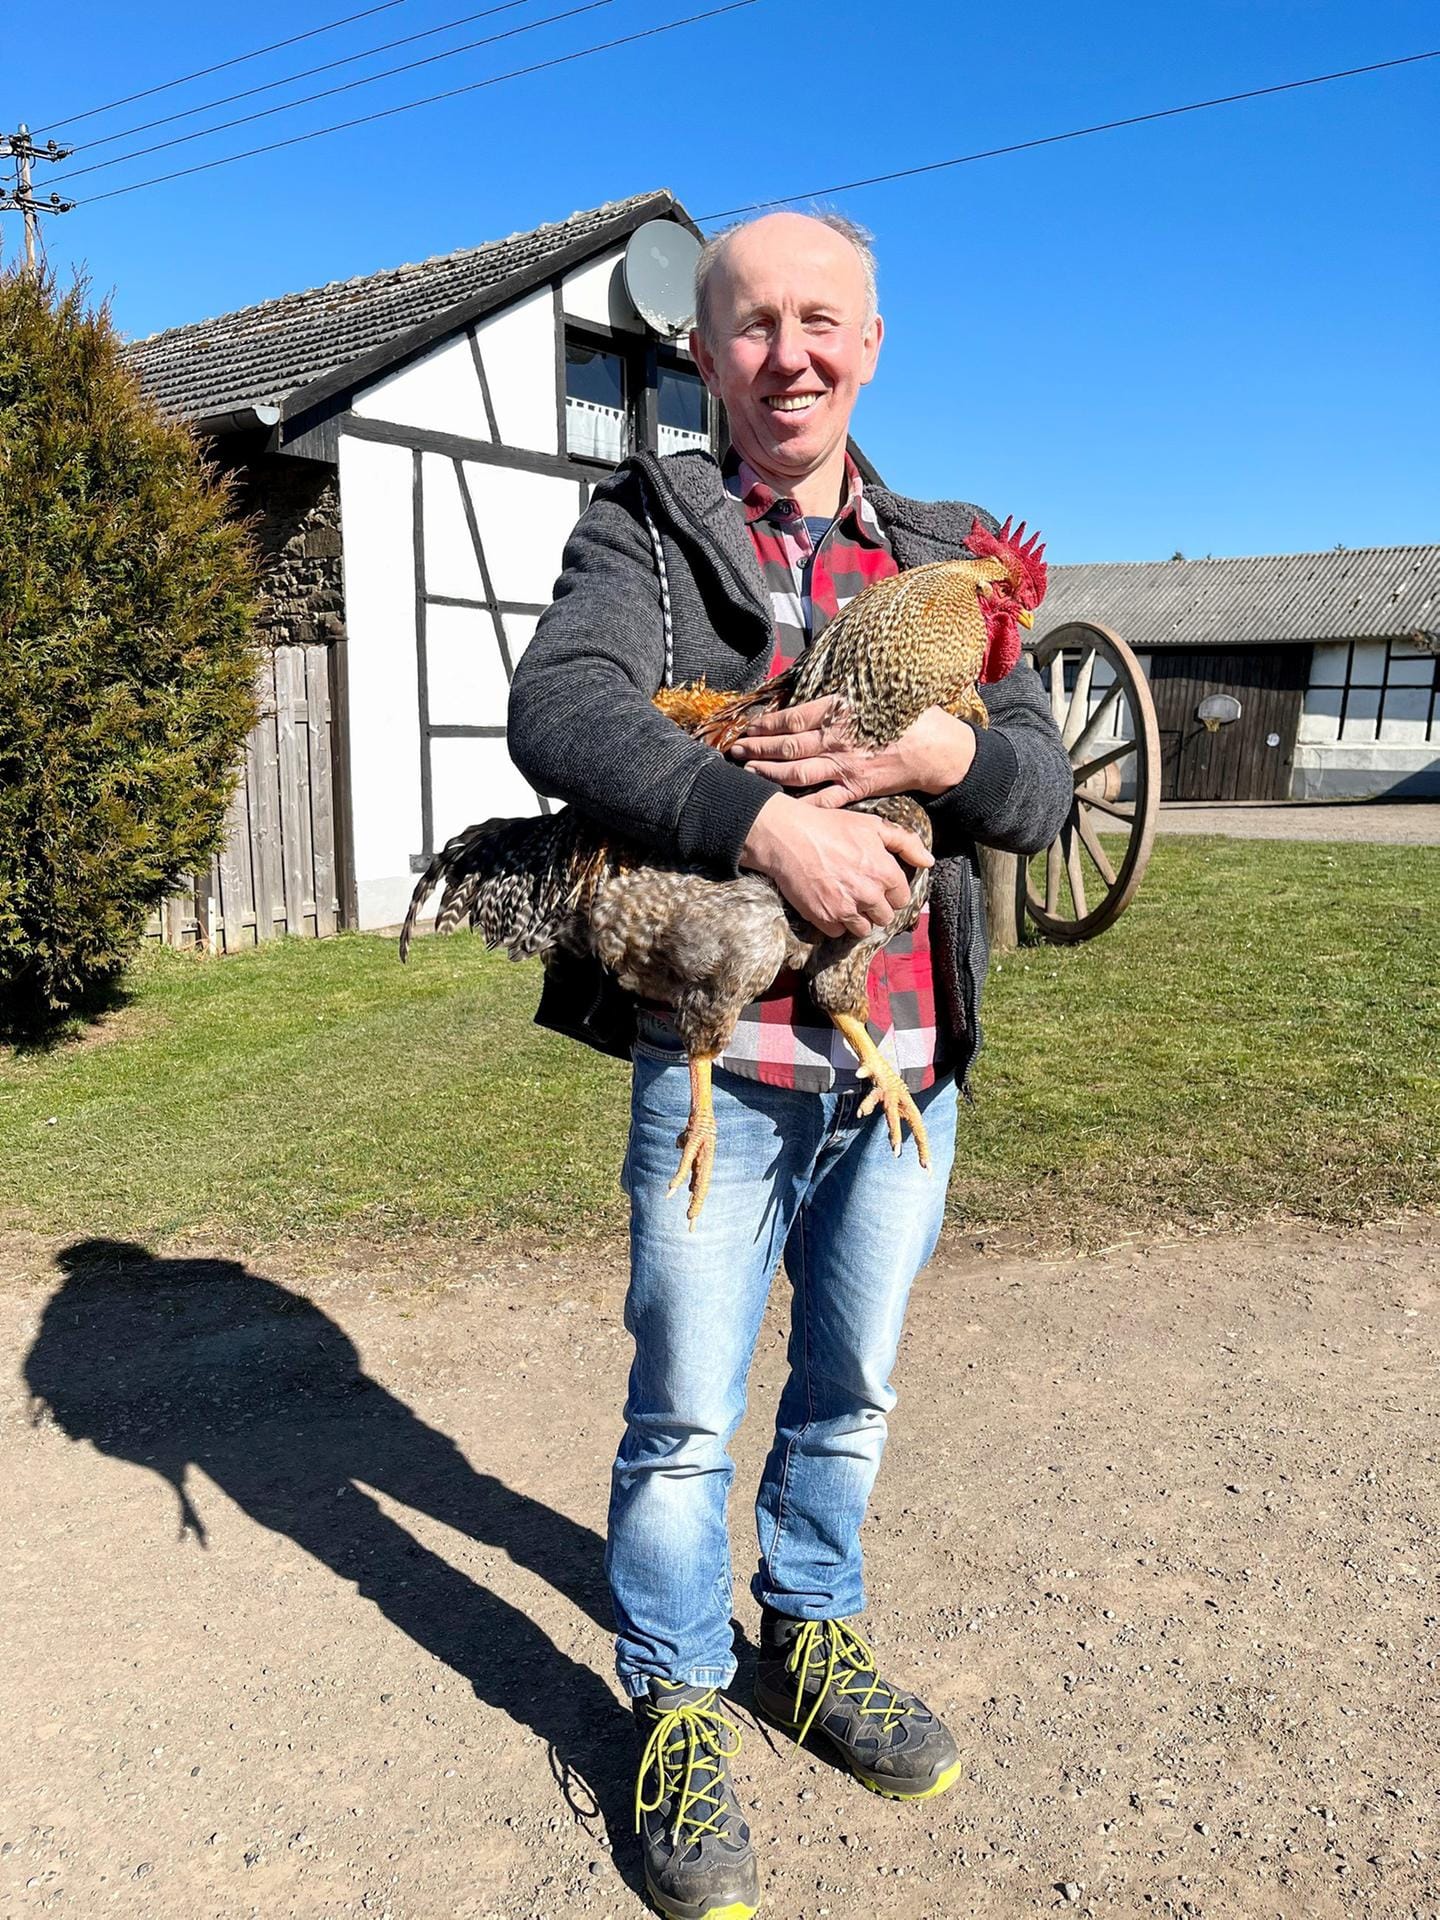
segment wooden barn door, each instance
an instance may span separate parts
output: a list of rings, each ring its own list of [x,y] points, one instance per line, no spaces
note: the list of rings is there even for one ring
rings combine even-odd
[[[1310,647],[1301,645],[1204,652],[1155,648],[1150,656],[1150,678],[1161,744],[1161,799],[1207,801],[1278,801],[1287,798],[1300,712],[1309,675]],[[1242,705],[1239,719],[1211,733],[1196,716],[1197,706],[1208,694],[1231,693]]]

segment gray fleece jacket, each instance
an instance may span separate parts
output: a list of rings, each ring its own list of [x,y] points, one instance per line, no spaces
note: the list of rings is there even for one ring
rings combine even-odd
[[[642,490],[663,546],[673,622],[673,683],[705,676],[711,687],[738,691],[761,682],[774,647],[773,619],[750,537],[711,455],[689,450],[663,458],[637,453],[599,486],[567,543],[555,594],[514,674],[507,741],[514,762],[532,784],[663,857],[732,878],[753,819],[776,789],[760,777],[688,737],[650,704],[666,670],[660,586],[642,504]],[[1027,854],[1050,844],[1067,816],[1074,790],[1069,762],[1037,675],[1023,664],[984,691],[991,727],[978,731],[975,758],[963,782],[926,803],[935,834],[931,919],[938,997],[948,1023],[956,1075],[964,1086],[980,1042],[979,1003],[989,956],[975,842]],[[634,1003],[595,962],[566,960],[550,965],[536,1020],[614,1054],[627,1054],[634,1031]],[[866,491],[902,568],[967,553],[962,544],[976,517],[995,530],[990,514],[959,502],[922,503],[873,486]]]

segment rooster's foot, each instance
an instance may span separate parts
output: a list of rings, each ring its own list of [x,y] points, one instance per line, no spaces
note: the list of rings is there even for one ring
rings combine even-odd
[[[858,1058],[857,1077],[868,1079],[873,1084],[858,1109],[858,1117],[866,1117],[878,1107],[883,1108],[893,1152],[898,1157],[903,1145],[902,1121],[910,1127],[922,1168],[928,1171],[931,1164],[927,1133],[917,1105],[898,1070],[883,1058],[870,1037],[864,1021],[852,1015],[832,1013],[831,1018]]]
[[[928,1138],[922,1117],[911,1093],[895,1070],[882,1061],[880,1071],[864,1064],[856,1070],[858,1077],[871,1079],[874,1084],[857,1110],[858,1117],[866,1117],[879,1106],[883,1108],[893,1152],[898,1157],[902,1150],[902,1120],[909,1125],[922,1167],[928,1170],[930,1166]]]
[[[689,1180],[690,1198],[687,1214],[690,1231],[694,1230],[708,1191],[715,1158],[717,1131],[712,1102],[711,1075],[712,1056],[697,1055],[690,1058],[691,1110],[685,1127],[677,1137],[676,1144],[682,1151],[679,1167],[667,1190],[667,1198],[672,1196]]]

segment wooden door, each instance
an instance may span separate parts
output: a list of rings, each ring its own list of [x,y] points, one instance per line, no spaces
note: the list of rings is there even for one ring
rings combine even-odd
[[[1279,801],[1288,797],[1296,736],[1310,664],[1310,647],[1295,645],[1204,652],[1155,648],[1150,655],[1150,677],[1161,740],[1161,799],[1212,801]],[[1241,703],[1241,716],[1212,734],[1195,715],[1200,700],[1213,693],[1230,693]]]

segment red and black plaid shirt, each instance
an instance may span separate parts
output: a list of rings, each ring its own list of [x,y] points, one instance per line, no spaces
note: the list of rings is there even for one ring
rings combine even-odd
[[[864,587],[899,571],[884,531],[864,495],[861,475],[847,455],[845,504],[817,542],[794,500],[781,498],[743,461],[732,455],[726,466],[726,484],[747,524],[774,612],[775,646],[769,668],[771,675],[790,665]],[[745,1008],[719,1064],[731,1072],[772,1085],[819,1092],[854,1084],[856,1059],[832,1022],[815,1004],[802,978],[787,968],[765,994]],[[869,1030],[882,1055],[898,1068],[912,1092],[933,1084],[944,1052],[937,1020],[927,907],[911,933],[897,936],[871,961],[868,979]]]

